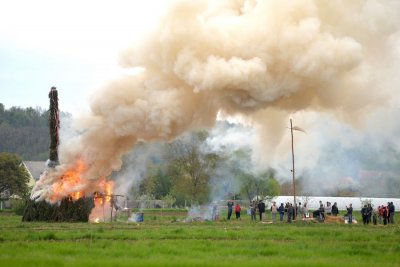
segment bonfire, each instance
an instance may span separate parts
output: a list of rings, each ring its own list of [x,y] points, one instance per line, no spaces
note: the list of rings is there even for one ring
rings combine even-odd
[[[83,178],[88,166],[83,159],[77,159],[74,163],[63,166],[59,164],[58,154],[59,136],[59,126],[58,93],[56,88],[52,87],[49,94],[50,102],[49,124],[50,132],[50,137],[49,158],[46,169],[33,189],[31,197],[27,202],[22,220],[25,221],[74,221],[95,222],[106,221],[113,218],[113,208],[117,209],[116,200],[113,190],[114,185],[112,181],[108,180],[104,177],[93,180]]]
[[[85,165],[82,161],[78,161],[76,167],[67,171],[54,183],[50,186],[47,199],[41,200],[38,195],[33,195],[31,200],[28,201],[23,217],[23,221],[66,221],[105,222],[113,219],[113,211],[118,209],[116,202],[116,195],[113,194],[114,182],[103,178],[93,181],[89,181],[82,178],[82,174],[85,170]],[[54,175],[51,168],[42,175]],[[39,191],[39,195],[44,193]],[[87,188],[91,188],[89,192]]]

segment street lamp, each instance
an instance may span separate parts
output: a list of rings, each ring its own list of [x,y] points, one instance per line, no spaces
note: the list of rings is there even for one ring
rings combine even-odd
[[[292,168],[293,186],[294,207],[294,219],[296,219],[297,215],[296,202],[296,196],[295,177],[295,171],[294,154],[294,149],[293,134],[293,130],[295,130],[305,132],[304,130],[299,127],[295,126],[293,127],[292,123],[292,119],[290,119],[291,140],[292,158]]]

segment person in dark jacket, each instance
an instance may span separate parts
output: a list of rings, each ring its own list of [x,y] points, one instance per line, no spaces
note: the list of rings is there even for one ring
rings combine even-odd
[[[228,210],[228,215],[227,220],[230,220],[232,215],[234,203],[232,200],[230,200],[227,202]]]
[[[265,204],[264,202],[260,200],[258,204],[259,216],[260,221],[264,220],[263,219],[263,218],[265,211]]]
[[[280,215],[280,221],[283,221],[284,218],[285,208],[283,203],[282,202],[278,209],[278,211]]]
[[[370,203],[369,205],[368,203],[367,208],[367,224],[371,223],[373,221],[371,220],[373,209]]]
[[[363,205],[365,206],[361,209],[361,213],[364,226],[366,224],[368,224],[368,209],[367,205]]]
[[[288,205],[287,214],[287,222],[290,223],[292,222],[292,217],[294,213],[294,208],[291,203]]]
[[[337,204],[335,201],[332,207],[332,214],[333,216],[337,216],[339,213],[338,206],[337,208]]]
[[[351,224],[352,224],[353,217],[353,213],[352,215],[353,211],[352,204],[350,203],[348,208],[346,205],[348,219],[348,223]]]
[[[320,221],[324,221],[325,219],[325,209],[323,205],[324,204],[321,204],[319,210],[319,219]]]
[[[388,202],[388,211],[389,215],[388,213],[389,222],[390,224],[394,224],[394,217],[395,211],[395,207],[393,203],[394,202],[390,202],[389,204]]]

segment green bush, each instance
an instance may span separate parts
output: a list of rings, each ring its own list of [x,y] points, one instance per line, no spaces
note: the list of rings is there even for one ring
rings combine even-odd
[[[23,215],[26,204],[26,201],[23,199],[11,199],[11,205],[12,209],[15,213],[17,215]]]

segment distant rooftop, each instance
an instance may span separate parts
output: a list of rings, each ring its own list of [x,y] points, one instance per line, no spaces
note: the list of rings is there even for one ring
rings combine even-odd
[[[36,181],[39,180],[41,174],[45,171],[46,167],[46,161],[23,161],[24,164],[32,176]]]

